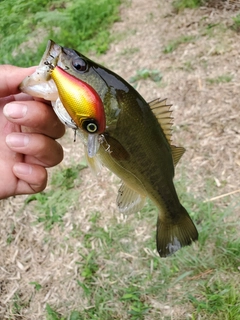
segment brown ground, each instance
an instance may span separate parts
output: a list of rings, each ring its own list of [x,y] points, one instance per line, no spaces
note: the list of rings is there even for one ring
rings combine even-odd
[[[186,177],[187,191],[202,199],[240,191],[239,183],[240,179],[240,122],[239,118],[240,78],[240,41],[239,34],[231,30],[232,18],[237,13],[231,10],[210,8],[202,8],[195,10],[189,10],[176,14],[172,11],[171,1],[143,0],[133,0],[121,8],[121,21],[115,24],[112,32],[117,37],[106,55],[94,58],[128,80],[139,70],[146,69],[157,70],[164,76],[159,84],[149,80],[139,80],[137,88],[146,100],[151,100],[157,97],[168,98],[168,102],[173,104],[175,125],[173,141],[178,145],[183,145],[187,150],[178,166],[177,178],[183,170]],[[75,263],[77,248],[82,245],[74,238],[72,244],[72,250],[68,251],[68,246],[59,246],[72,230],[72,224],[88,226],[85,219],[91,211],[109,212],[103,218],[107,222],[116,212],[115,200],[117,191],[116,179],[111,176],[104,170],[98,181],[89,174],[89,168],[81,173],[83,181],[81,187],[78,214],[73,214],[75,208],[70,208],[64,219],[65,229],[54,228],[51,234],[51,241],[47,241],[50,233],[45,231],[41,225],[33,225],[37,215],[29,208],[19,213],[24,197],[11,198],[0,202],[0,244],[1,248],[0,263],[0,319],[9,319],[11,313],[10,302],[16,292],[21,292],[22,298],[33,296],[23,311],[23,317],[17,317],[12,319],[42,319],[46,301],[52,305],[61,300],[63,306],[70,298],[78,303],[74,293],[75,283],[73,279],[77,271]],[[82,147],[72,143],[72,135],[70,131],[62,141],[66,156],[62,166],[66,167],[74,157],[74,162],[82,159]],[[194,40],[181,44],[172,53],[164,54],[163,50],[170,42],[184,36],[193,36]],[[43,287],[40,293],[33,291],[33,286],[29,286],[29,281],[38,281]],[[15,225],[13,242],[8,245],[6,241],[13,225]],[[232,81],[216,83],[216,78],[228,75]],[[234,202],[238,201],[238,193],[226,199]],[[173,309],[173,319],[179,319]],[[234,219],[239,219],[239,210]]]

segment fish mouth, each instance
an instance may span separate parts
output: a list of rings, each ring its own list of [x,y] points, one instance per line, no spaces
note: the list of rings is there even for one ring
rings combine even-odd
[[[63,48],[54,42],[55,41],[49,40],[46,47],[45,51],[41,60],[39,66],[44,66],[46,63],[47,60],[50,64],[52,61],[52,60],[59,59],[57,58],[61,55],[62,49]]]
[[[34,73],[24,79],[18,88],[23,92],[38,98],[44,98],[45,100],[56,101],[58,97],[58,92],[56,86],[54,82],[50,77],[50,70],[49,65],[55,65],[53,66],[60,65],[61,67],[61,59],[62,47],[58,45],[53,41],[49,40],[45,51],[39,65]]]
[[[34,97],[43,98],[43,99],[51,101],[54,110],[58,117],[64,124],[73,129],[77,129],[77,126],[72,119],[65,108],[63,106],[59,98],[59,94],[55,83],[50,76],[51,66],[53,67],[57,66],[64,67],[62,62],[62,58],[63,48],[51,40],[49,40],[46,47],[45,51],[39,64],[34,73],[24,79],[20,85],[19,88],[22,92],[26,93]]]
[[[51,70],[58,66],[65,70],[69,73],[72,71],[68,68],[67,63],[70,57],[74,55],[75,51],[71,49],[62,47],[51,40],[49,40],[46,47],[45,51],[39,64],[34,73],[24,79],[18,88],[23,92],[35,97],[42,98],[50,101],[56,114],[62,123],[71,128],[77,131],[82,137],[84,143],[87,147],[88,156],[91,158],[95,156],[98,150],[100,145],[99,140],[99,136],[97,133],[91,134],[87,134],[81,130],[77,130],[81,128],[79,128],[63,105],[59,97],[59,93],[56,85],[54,81],[51,76]]]
[[[74,50],[67,48],[61,46],[57,44],[52,40],[48,40],[47,46],[40,62],[34,73],[24,79],[20,84],[19,89],[23,92],[35,97],[41,98],[55,102],[58,98],[58,91],[56,86],[50,75],[51,68],[58,66],[65,70],[71,74],[71,69],[66,65],[69,59],[75,52]]]

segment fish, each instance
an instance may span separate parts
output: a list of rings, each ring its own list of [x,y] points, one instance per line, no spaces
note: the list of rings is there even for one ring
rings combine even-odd
[[[61,121],[77,132],[82,139],[87,160],[92,170],[96,172],[101,163],[121,179],[121,183],[117,197],[117,205],[120,212],[128,214],[142,210],[148,197],[155,204],[158,212],[157,221],[156,239],[157,251],[162,258],[172,255],[181,248],[189,245],[198,239],[198,231],[187,211],[181,204],[173,182],[176,165],[186,149],[172,145],[172,128],[173,122],[171,106],[167,104],[167,100],[158,98],[148,103],[128,82],[112,71],[91,60],[74,49],[63,47],[50,40],[39,65],[34,73],[23,80],[20,86],[20,90],[33,96],[43,98],[52,102],[53,108]],[[85,96],[94,95],[90,107],[86,107]],[[76,103],[78,97],[81,101]],[[60,87],[65,89],[61,91]]]

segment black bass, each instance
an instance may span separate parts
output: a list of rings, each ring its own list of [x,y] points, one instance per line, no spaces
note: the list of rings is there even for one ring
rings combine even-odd
[[[101,66],[74,50],[57,45],[53,41],[49,41],[46,51],[35,73],[24,80],[19,87],[23,92],[52,101],[53,107],[60,120],[70,127],[79,132],[83,140],[89,165],[96,171],[99,161],[123,180],[117,198],[117,204],[120,211],[124,213],[136,212],[143,207],[146,197],[150,198],[158,208],[157,233],[157,250],[161,257],[165,257],[174,253],[183,246],[189,245],[198,238],[197,230],[185,208],[181,205],[173,183],[174,168],[184,152],[184,148],[176,147],[171,144],[171,134],[172,120],[170,108],[165,101],[157,99],[147,103],[139,93],[123,79],[113,72]]]

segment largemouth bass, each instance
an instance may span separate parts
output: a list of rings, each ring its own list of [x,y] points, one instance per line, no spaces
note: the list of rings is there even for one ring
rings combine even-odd
[[[185,208],[181,205],[173,183],[174,168],[184,152],[184,148],[174,146],[171,142],[171,134],[172,120],[170,108],[165,101],[157,99],[147,103],[139,93],[121,77],[106,68],[101,66],[74,50],[57,45],[50,40],[39,66],[34,74],[26,78],[19,87],[23,92],[52,101],[53,107],[59,118],[68,126],[79,132],[85,146],[86,156],[90,166],[96,171],[99,161],[123,180],[117,198],[117,204],[120,211],[125,213],[136,212],[143,207],[146,197],[150,198],[158,208],[157,231],[156,238],[157,250],[161,257],[165,257],[174,253],[183,246],[189,245],[198,238],[197,230]]]

